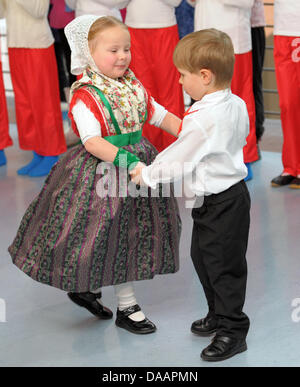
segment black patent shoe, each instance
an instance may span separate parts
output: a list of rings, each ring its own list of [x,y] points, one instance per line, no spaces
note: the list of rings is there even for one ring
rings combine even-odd
[[[240,339],[224,336],[216,335],[213,339],[211,344],[203,350],[201,354],[201,358],[206,361],[220,361],[225,360],[232,357],[237,354],[247,350],[247,345],[245,339]]]
[[[298,189],[300,189],[300,178],[298,177],[296,178],[294,178],[291,182],[289,186],[289,188]]]
[[[191,330],[193,333],[202,336],[208,336],[216,332],[217,330],[217,324],[218,324],[216,319],[207,316],[207,317],[197,320],[192,323]]]
[[[77,293],[69,292],[67,295],[73,302],[82,307],[84,307],[93,314],[101,319],[110,319],[114,316],[113,315],[112,311],[108,308],[102,305],[98,302],[97,303],[97,299],[101,298],[101,292],[97,294],[96,294],[89,292],[81,293]]]
[[[286,176],[279,175],[271,180],[271,185],[274,187],[279,187],[283,186],[288,185],[295,179],[295,177],[291,175],[284,175]]]
[[[156,327],[149,319],[145,318],[144,320],[140,321],[134,321],[128,317],[130,316],[130,315],[139,311],[141,311],[141,308],[136,303],[136,305],[129,307],[122,311],[121,312],[118,308],[117,313],[117,317],[115,323],[117,326],[125,329],[132,333],[139,334],[147,334],[152,333],[156,331]]]

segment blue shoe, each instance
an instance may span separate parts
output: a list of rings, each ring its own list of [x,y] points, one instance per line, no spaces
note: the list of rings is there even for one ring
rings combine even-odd
[[[53,166],[58,160],[58,156],[44,156],[43,159],[35,168],[31,169],[29,173],[27,174],[31,177],[37,177],[44,176],[48,175],[50,171]]]
[[[44,156],[41,156],[39,155],[35,152],[33,152],[33,158],[31,162],[18,170],[17,169],[17,174],[20,175],[26,175],[42,161]]]
[[[0,150],[0,166],[6,165],[6,157],[4,151],[5,150]]]
[[[245,182],[251,180],[253,178],[253,174],[251,166],[251,163],[245,163],[246,166],[248,170],[248,174],[244,180]]]

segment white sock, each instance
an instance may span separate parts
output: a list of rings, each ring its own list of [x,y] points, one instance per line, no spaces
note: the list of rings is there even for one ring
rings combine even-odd
[[[137,301],[135,297],[133,283],[131,282],[127,282],[129,283],[125,283],[118,285],[114,285],[115,294],[118,300],[118,309],[121,311],[131,306],[137,305]],[[128,317],[134,321],[141,321],[145,319],[145,314],[141,311],[134,313],[129,316]]]
[[[98,289],[91,291],[91,293],[96,294],[100,293],[102,289],[103,288],[98,288]],[[101,298],[96,298],[96,300],[99,304],[103,305],[102,304]]]

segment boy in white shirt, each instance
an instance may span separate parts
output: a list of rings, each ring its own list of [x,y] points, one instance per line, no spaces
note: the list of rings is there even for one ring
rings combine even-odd
[[[250,220],[250,198],[244,179],[248,172],[243,160],[243,150],[249,130],[249,120],[246,105],[242,99],[231,93],[230,86],[234,65],[234,51],[230,37],[225,33],[212,28],[195,32],[184,37],[176,47],[173,60],[181,75],[180,82],[187,93],[196,101],[185,115],[178,136],[178,140],[158,155],[151,165],[134,169],[131,173],[133,182],[155,188],[158,183],[167,183],[183,178],[186,185],[198,198],[192,212],[194,223],[192,237],[191,254],[194,265],[204,290],[208,305],[208,315],[192,324],[191,331],[199,335],[204,336],[217,332],[211,344],[201,352],[202,359],[209,361],[224,360],[248,349],[245,340],[249,327],[249,319],[242,311],[245,298],[247,271],[246,254]],[[204,195],[204,204],[199,206]]]

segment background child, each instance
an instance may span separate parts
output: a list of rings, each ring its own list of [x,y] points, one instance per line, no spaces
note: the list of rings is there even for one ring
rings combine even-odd
[[[245,101],[248,111],[250,126],[247,142],[244,148],[244,160],[248,169],[246,181],[252,179],[253,175],[251,165],[251,163],[258,160],[255,120],[255,103],[253,89],[252,49],[251,36],[251,10],[255,0],[187,0],[191,5],[195,4],[195,31],[208,28],[216,28],[228,34],[232,40],[235,54],[235,61],[234,72],[231,83],[231,88],[232,92],[240,97]]]
[[[247,169],[243,161],[243,149],[249,129],[249,122],[246,105],[243,100],[231,93],[230,86],[234,65],[234,50],[229,35],[214,29],[208,29],[189,34],[180,41],[174,52],[174,62],[181,75],[180,82],[187,93],[196,101],[185,116],[178,140],[158,155],[153,163],[147,167],[136,167],[131,173],[135,182],[140,182],[153,188],[160,182],[167,183],[182,177],[188,189],[197,196],[196,204],[192,211],[194,223],[191,248],[191,254],[194,265],[204,290],[208,305],[208,315],[192,324],[192,332],[201,335],[216,334],[211,344],[203,350],[201,355],[204,360],[211,361],[223,360],[247,349],[245,340],[249,326],[249,319],[242,311],[245,297],[247,273],[247,266],[245,256],[247,247],[249,228],[250,197],[244,179],[247,174]],[[204,204],[199,205],[204,195]],[[183,168],[177,167],[179,162]]]
[[[34,177],[47,175],[60,154],[66,151],[66,145],[64,135],[60,104],[58,75],[54,47],[54,40],[48,22],[47,17],[49,6],[49,0],[0,0],[3,8],[7,27],[7,38],[10,72],[14,93],[19,145],[21,149],[33,151],[33,158],[31,162],[18,170],[18,174]]]
[[[300,189],[300,135],[299,131],[300,123],[300,112],[299,108],[300,94],[300,57],[299,53],[300,33],[300,2],[296,0],[275,0],[274,7],[274,56],[277,86],[278,90],[283,137],[282,158],[283,170],[281,174],[272,179],[271,184],[274,187],[279,187],[287,185],[291,188]]]
[[[148,113],[151,122],[175,134],[181,121],[151,99],[142,85],[128,68],[130,61],[130,36],[126,26],[116,18],[87,15],[74,19],[65,29],[72,53],[72,73],[76,75],[83,73],[83,77],[72,85],[71,92],[70,116],[74,130],[80,134],[82,143],[70,149],[52,169],[41,192],[26,211],[15,239],[9,250],[14,263],[33,279],[69,292],[69,297],[77,304],[84,307],[101,318],[112,318],[112,312],[98,303],[101,297],[100,287],[114,284],[118,302],[116,325],[135,333],[150,333],[155,331],[155,325],[145,317],[136,301],[132,281],[151,279],[157,274],[175,273],[178,269],[178,248],[181,224],[175,198],[130,196],[126,190],[128,178],[127,167],[140,160],[147,164],[153,161],[157,153],[154,147],[140,134]],[[105,188],[105,184],[116,189],[115,193],[100,194]],[[118,168],[120,159],[122,167]]]
[[[184,113],[184,102],[182,89],[178,82],[179,78],[178,72],[173,64],[172,57],[175,47],[179,40],[178,30],[175,12],[175,7],[179,5],[182,0],[131,0],[126,2],[128,3],[125,21],[129,28],[132,42],[132,57],[131,68],[143,84],[149,91],[156,101],[166,107],[167,110],[182,118]],[[146,124],[143,130],[144,135],[155,147],[160,152],[177,139],[168,133],[164,132],[152,125]]]

